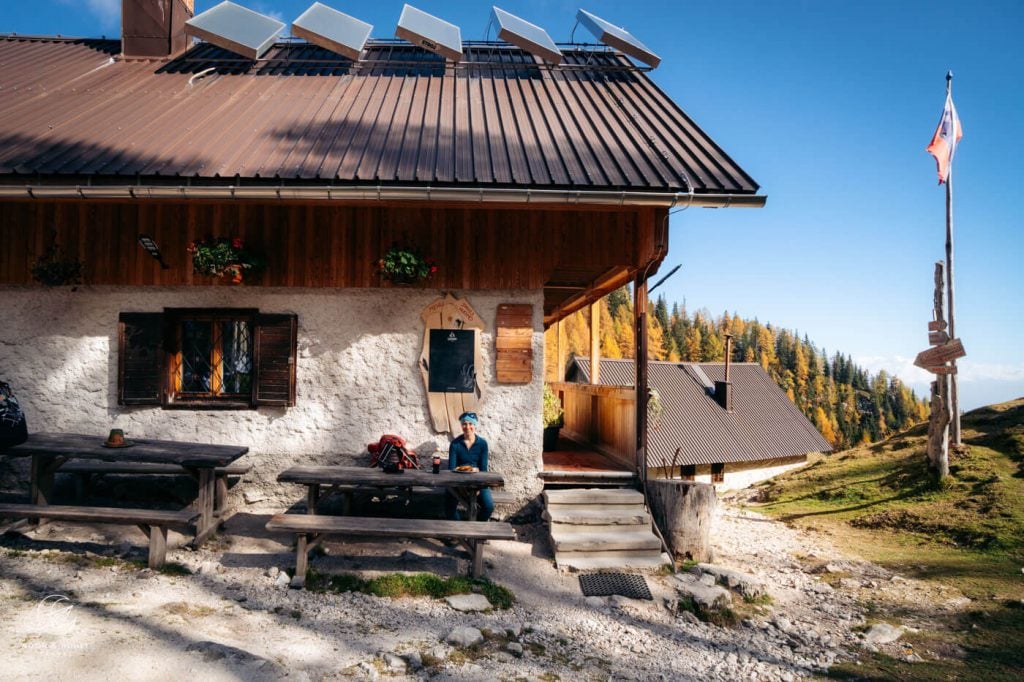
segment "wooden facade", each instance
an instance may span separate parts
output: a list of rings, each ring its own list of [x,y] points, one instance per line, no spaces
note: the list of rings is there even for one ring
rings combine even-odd
[[[0,203],[0,284],[32,284],[31,265],[47,251],[54,234],[64,257],[82,262],[84,285],[209,285],[223,282],[193,273],[186,248],[194,239],[240,236],[249,248],[266,256],[266,269],[257,285],[296,287],[368,287],[391,286],[377,275],[376,263],[392,245],[410,246],[438,263],[438,272],[420,287],[447,289],[551,289],[545,308],[545,319],[565,301],[576,298],[586,305],[580,294],[612,280],[626,282],[631,274],[658,258],[662,240],[664,208],[541,208],[526,205],[440,206],[426,203],[398,205],[376,204],[349,205],[247,202],[14,200]],[[155,239],[169,268],[164,270],[136,241],[142,233]]]
[[[636,467],[636,432],[635,428],[636,394],[633,388],[627,387],[561,382],[553,382],[551,387],[561,398],[564,410],[563,434],[570,439],[583,443],[632,470]]]

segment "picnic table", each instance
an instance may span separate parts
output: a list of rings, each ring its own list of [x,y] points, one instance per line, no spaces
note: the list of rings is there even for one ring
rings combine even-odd
[[[399,473],[387,473],[378,468],[345,466],[295,466],[278,475],[278,480],[307,486],[307,514],[281,514],[273,516],[266,526],[268,530],[292,533],[296,536],[296,567],[292,585],[300,588],[304,584],[308,563],[308,551],[330,536],[441,538],[461,541],[470,550],[470,572],[475,578],[483,575],[483,548],[488,540],[514,540],[514,528],[506,522],[456,521],[433,519],[401,519],[348,516],[352,492],[362,489],[373,490],[427,488],[451,490],[469,509],[468,519],[476,519],[477,495],[481,489],[503,487],[503,476],[495,472],[462,473],[444,469],[435,474],[428,470],[407,469]],[[346,495],[345,517],[317,515],[316,509],[323,486]]]
[[[180,466],[184,472],[192,475],[198,483],[198,496],[193,506],[196,513],[194,546],[198,547],[215,532],[218,522],[215,509],[216,493],[216,468],[227,466],[248,452],[248,447],[147,439],[132,439],[130,447],[112,448],[104,446],[104,437],[100,435],[64,433],[31,433],[26,442],[8,449],[2,454],[15,457],[31,457],[31,505],[38,507],[50,505],[55,474],[70,460],[93,460],[122,464],[159,464]]]
[[[481,489],[504,487],[504,478],[499,472],[489,472],[461,473],[442,468],[437,475],[426,469],[407,469],[400,473],[387,473],[378,468],[347,466],[296,466],[283,471],[278,477],[278,481],[300,484],[307,487],[307,514],[315,514],[323,486],[339,491],[346,495],[346,510],[347,514],[352,491],[360,489],[410,489],[418,487],[448,489],[469,509],[468,519],[476,519],[477,495]]]

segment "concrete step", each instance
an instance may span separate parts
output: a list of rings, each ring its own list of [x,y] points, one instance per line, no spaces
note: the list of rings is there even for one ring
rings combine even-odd
[[[634,570],[647,569],[657,569],[671,564],[670,558],[664,553],[635,554],[625,553],[619,553],[614,556],[584,556],[579,553],[568,553],[556,557],[556,564],[558,568],[579,571],[593,571],[609,569]]]
[[[644,498],[639,491],[627,489],[591,489],[545,490],[543,494],[546,508],[555,505],[583,504],[590,505],[620,505],[643,504]]]
[[[649,527],[651,522],[650,516],[642,506],[624,506],[620,509],[618,505],[611,506],[587,505],[554,505],[543,512],[543,519],[552,524],[558,524],[592,526],[596,525],[603,526],[634,526],[638,525]]]
[[[662,544],[649,528],[633,530],[622,528],[609,531],[603,530],[586,532],[574,531],[566,532],[556,527],[551,531],[551,538],[557,557],[566,552],[619,551],[631,551],[639,554],[649,550],[659,552]]]

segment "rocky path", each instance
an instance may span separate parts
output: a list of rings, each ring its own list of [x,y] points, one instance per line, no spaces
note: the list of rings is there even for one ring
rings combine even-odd
[[[244,532],[265,520],[256,514],[200,552],[172,551],[170,558],[194,571],[193,575],[173,576],[137,569],[103,553],[108,544],[90,543],[88,531],[72,545],[49,539],[45,529],[31,545],[7,536],[0,551],[0,639],[6,679],[163,679],[191,677],[205,680],[378,678],[455,680],[540,679],[792,680],[819,674],[835,661],[855,657],[864,646],[893,647],[900,631],[864,633],[863,592],[896,586],[905,593],[918,588],[872,565],[839,556],[818,537],[804,535],[752,513],[725,506],[715,527],[716,564],[747,572],[766,587],[772,603],[759,605],[733,598],[739,620],[733,628],[707,624],[678,607],[677,577],[662,575],[647,576],[654,601],[581,596],[577,577],[553,569],[542,524],[519,526],[520,541],[491,543],[488,550],[490,578],[512,590],[518,600],[511,610],[461,611],[445,602],[422,598],[393,600],[352,593],[327,595],[289,589],[277,568],[291,565],[291,555],[276,539]],[[463,570],[466,559],[458,552],[433,542],[408,543],[398,559],[377,560],[379,552],[394,554],[394,545],[359,545],[355,556],[321,558],[313,564],[325,570]],[[54,537],[63,539],[77,529],[56,527]],[[98,554],[83,558],[83,545]]]

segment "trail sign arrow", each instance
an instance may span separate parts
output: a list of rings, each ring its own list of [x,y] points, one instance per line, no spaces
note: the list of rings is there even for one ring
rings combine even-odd
[[[940,367],[946,363],[967,355],[959,339],[953,339],[943,345],[919,352],[913,364],[929,371],[934,371],[933,368]]]

